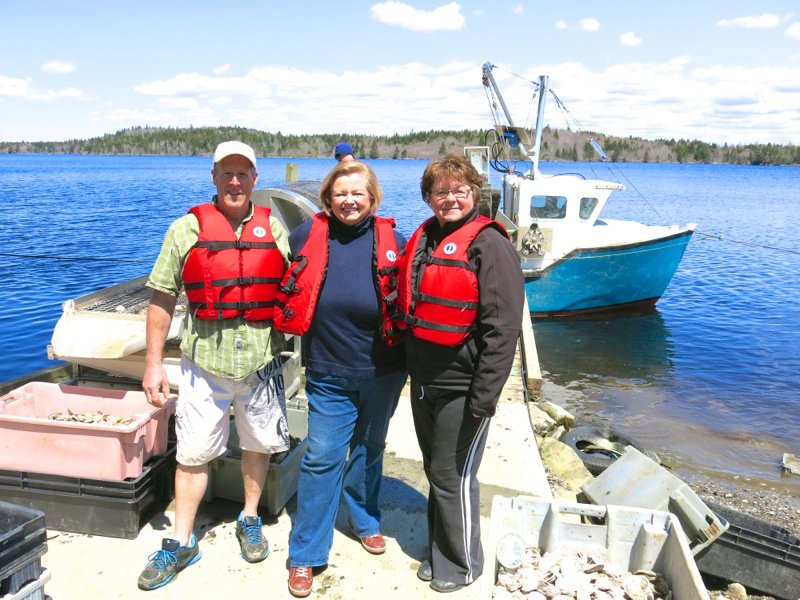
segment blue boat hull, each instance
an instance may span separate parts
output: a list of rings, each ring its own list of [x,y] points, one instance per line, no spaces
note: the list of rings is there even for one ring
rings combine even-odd
[[[655,304],[662,295],[673,276],[692,236],[693,231],[687,231],[649,242],[611,248],[580,249],[567,256],[544,271],[525,278],[525,288],[531,316],[564,316],[603,311],[620,310]]]

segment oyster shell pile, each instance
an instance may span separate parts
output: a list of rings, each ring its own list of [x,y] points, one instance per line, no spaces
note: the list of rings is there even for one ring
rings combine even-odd
[[[672,594],[666,579],[652,571],[637,571],[632,573],[608,563],[607,557],[601,552],[588,552],[567,548],[559,549],[543,554],[536,548],[527,548],[521,565],[512,571],[501,567],[492,594],[493,600],[514,600],[518,599],[547,600],[671,600]]]
[[[74,413],[68,408],[66,412],[55,412],[47,416],[49,420],[64,422],[74,422],[114,426],[125,426],[134,422],[134,417],[122,417],[97,411],[84,413]]]

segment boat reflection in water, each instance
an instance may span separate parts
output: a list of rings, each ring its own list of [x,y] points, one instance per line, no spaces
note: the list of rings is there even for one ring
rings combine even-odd
[[[642,313],[614,313],[582,318],[534,320],[534,330],[541,368],[549,383],[572,389],[582,389],[599,384],[619,387],[646,386],[670,373],[672,365],[673,346],[668,329],[660,313],[653,309]]]
[[[722,395],[706,399],[706,392],[695,388],[692,372],[702,366],[686,364],[685,350],[672,335],[661,314],[654,309],[644,313],[609,313],[595,317],[534,320],[533,326],[543,381],[541,398],[563,407],[575,416],[577,426],[605,428],[658,455],[660,462],[688,483],[701,477],[730,483],[745,477],[754,484],[760,483],[797,494],[797,479],[784,476],[778,465],[783,453],[793,449],[780,441],[754,436],[742,425],[741,409],[731,408]]]
[[[660,313],[653,308],[639,312],[621,312],[581,317],[534,320],[533,325],[543,381],[542,397],[563,407],[575,416],[577,426],[599,427],[626,438],[639,447],[654,451],[661,457],[665,449],[664,440],[685,427],[682,423],[665,417],[664,410],[669,403],[668,398],[673,371],[674,350],[670,333]]]

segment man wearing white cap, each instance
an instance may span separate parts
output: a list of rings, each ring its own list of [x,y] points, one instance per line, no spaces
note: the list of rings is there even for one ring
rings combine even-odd
[[[150,555],[137,583],[140,589],[151,590],[167,584],[183,569],[200,560],[200,551],[193,531],[196,514],[208,484],[208,463],[226,452],[229,436],[230,410],[233,406],[240,447],[245,506],[237,519],[236,534],[243,558],[250,563],[264,560],[270,551],[257,509],[272,454],[290,449],[280,355],[284,337],[272,328],[273,304],[279,283],[286,268],[289,251],[287,232],[265,207],[252,204],[250,198],[258,177],[254,150],[240,141],[221,142],[214,153],[211,175],[217,192],[211,201],[194,207],[170,225],[147,284],[153,290],[147,314],[146,368],[142,385],[148,401],[159,407],[170,394],[170,383],[162,364],[163,350],[180,290],[184,288],[188,301],[181,343],[181,374],[175,424],[176,437],[175,520],[172,537],[163,539],[161,548]]]

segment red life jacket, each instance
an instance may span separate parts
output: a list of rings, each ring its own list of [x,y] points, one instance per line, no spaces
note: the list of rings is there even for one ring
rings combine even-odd
[[[329,225],[329,215],[319,213],[314,216],[307,240],[287,270],[279,288],[274,319],[275,330],[302,336],[310,327],[323,283],[327,272],[329,245],[328,237]],[[383,341],[390,347],[400,342],[400,334],[396,326],[399,315],[397,308],[397,260],[399,252],[393,230],[395,223],[394,219],[375,216],[374,220],[373,275],[379,297],[382,317],[381,332]]]
[[[277,247],[270,226],[270,209],[255,204],[252,217],[245,222],[239,240],[224,214],[213,203],[204,203],[188,210],[198,218],[200,229],[197,241],[188,254],[182,272],[182,277],[190,308],[196,318],[206,320],[231,319],[240,316],[249,321],[272,320],[277,287],[286,268],[285,259]]]
[[[495,227],[507,237],[505,229],[498,222],[480,215],[443,239],[428,259],[424,258],[421,281],[413,282],[418,277],[415,272],[415,260],[423,234],[433,217],[424,222],[413,234],[404,251],[404,257],[401,261],[398,292],[400,308],[404,315],[406,326],[415,337],[441,345],[455,347],[466,341],[476,327],[480,294],[477,277],[469,264],[468,250],[477,235],[488,227]]]

